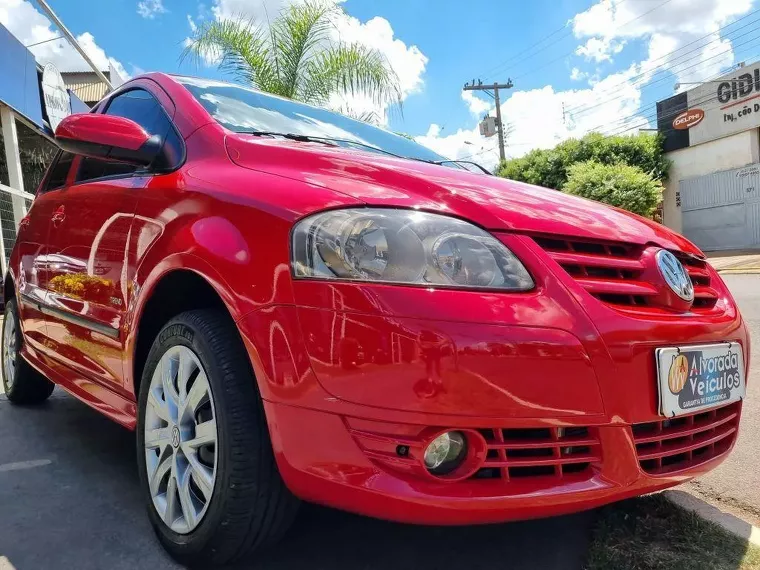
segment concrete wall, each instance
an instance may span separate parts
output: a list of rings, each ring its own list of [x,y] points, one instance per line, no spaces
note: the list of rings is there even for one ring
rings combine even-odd
[[[663,205],[663,221],[665,225],[680,233],[682,229],[681,211],[676,204],[676,194],[678,190],[680,180],[686,179],[744,166],[760,162],[760,144],[758,128],[747,131],[699,145],[672,152],[666,155],[672,163],[668,182],[665,186]]]

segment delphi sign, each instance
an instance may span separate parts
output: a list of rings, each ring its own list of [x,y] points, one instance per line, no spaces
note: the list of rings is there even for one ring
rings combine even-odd
[[[665,137],[665,150],[670,151],[699,144],[760,126],[760,62],[740,68],[718,79],[707,82],[689,91],[676,95],[657,104],[658,129]]]

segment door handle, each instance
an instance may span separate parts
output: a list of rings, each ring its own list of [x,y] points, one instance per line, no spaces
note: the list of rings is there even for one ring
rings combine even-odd
[[[51,218],[51,220],[56,227],[65,220],[65,208],[61,205],[55,212]]]

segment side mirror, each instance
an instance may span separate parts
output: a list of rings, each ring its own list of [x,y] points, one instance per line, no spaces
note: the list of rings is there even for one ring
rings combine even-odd
[[[122,117],[89,113],[70,115],[62,120],[55,131],[56,142],[63,150],[71,153],[99,159],[122,162],[139,166],[149,166],[160,153],[163,141],[159,135],[150,136],[144,129],[132,120]]]

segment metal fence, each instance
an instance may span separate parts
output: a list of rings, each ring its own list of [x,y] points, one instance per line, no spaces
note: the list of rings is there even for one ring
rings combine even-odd
[[[15,243],[19,223],[31,206],[35,192],[44,175],[47,166],[54,156],[57,149],[51,138],[32,123],[15,113],[13,109],[0,103],[0,121],[2,128],[0,132],[0,266],[4,276],[7,270],[8,259]]]

